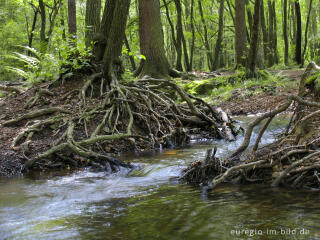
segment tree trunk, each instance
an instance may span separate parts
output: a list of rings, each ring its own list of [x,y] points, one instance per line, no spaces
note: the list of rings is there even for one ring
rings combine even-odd
[[[76,38],[77,31],[76,16],[76,4],[75,0],[68,0],[68,21],[69,33],[71,38],[74,39]]]
[[[86,41],[86,45],[87,47],[92,46],[92,42],[94,41],[94,37],[99,29],[100,25],[100,21],[101,5],[101,0],[88,0],[86,4],[86,10],[85,23],[86,31],[85,35]]]
[[[245,4],[243,0],[235,0],[235,40],[236,60],[236,65],[238,66],[240,65],[245,66],[246,64],[246,55],[247,49],[246,45],[247,41],[246,28],[245,7]]]
[[[35,8],[37,9],[34,9],[34,15],[32,24],[28,40],[28,45],[31,49],[33,41],[34,33],[36,27],[37,17],[39,12],[39,8]]]
[[[309,6],[307,20],[305,32],[305,39],[304,46],[302,54],[302,64],[304,64],[304,60],[307,47],[308,41],[308,31],[309,27],[310,19],[312,8],[312,0],[308,0],[310,1]]]
[[[272,9],[274,20],[274,25],[273,30],[274,28],[273,37],[273,41],[274,57],[274,63],[277,64],[279,63],[279,56],[277,46],[277,22],[275,6],[275,1],[273,1],[272,5]]]
[[[40,52],[45,53],[47,48],[46,30],[46,11],[45,6],[43,0],[39,0],[39,6],[41,18],[41,22],[40,37]]]
[[[269,44],[268,33],[266,25],[264,9],[264,2],[262,1],[260,8],[260,23],[262,31],[263,48],[264,56],[264,60],[266,60],[270,53]]]
[[[167,4],[166,0],[163,0],[163,1],[166,11],[167,20],[170,26],[171,32],[172,42],[175,48],[176,53],[177,54],[173,56],[176,56],[176,66],[177,70],[182,71],[182,62],[181,64],[182,58],[182,53],[181,42],[181,38],[178,32],[178,28],[177,31],[177,35],[176,35],[174,26],[170,16],[170,12],[168,6],[168,2]],[[168,38],[168,42],[170,41]],[[177,42],[180,41],[180,43]],[[169,35],[168,36],[169,38]]]
[[[295,3],[296,21],[297,25],[296,40],[296,46],[295,59],[297,63],[297,64],[301,65],[302,63],[301,45],[302,32],[301,23],[301,14],[299,0],[296,0]]]
[[[270,67],[274,65],[274,47],[273,43],[274,25],[274,19],[275,21],[273,14],[272,5],[271,0],[268,0],[268,11],[269,15],[268,32],[269,36],[268,37],[268,47],[270,51],[269,51],[267,56],[268,62],[268,66]]]
[[[253,22],[250,45],[250,48],[248,57],[248,61],[246,70],[246,74],[247,78],[256,77],[256,63],[258,50],[259,44],[259,28],[260,26],[259,21],[260,15],[259,17],[260,11],[260,5],[262,0],[255,0],[254,11]]]
[[[136,71],[136,65],[134,59],[134,58],[130,53],[129,58],[132,68],[132,71]],[[125,44],[125,45],[129,53],[130,51],[131,53],[131,50],[129,42],[127,38],[127,37],[126,35],[124,40]]]
[[[122,0],[120,1],[116,1],[115,8],[114,6],[113,16],[112,20],[111,27],[108,34],[107,42],[103,58],[103,73],[109,84],[115,79],[121,78],[122,68],[121,61],[118,59],[121,54],[122,47],[125,34],[126,24],[129,12],[130,0]]]
[[[186,71],[190,71],[189,63],[189,59],[186,42],[183,31],[182,18],[182,13],[181,0],[174,0],[177,12],[177,44],[180,45],[179,48],[180,50],[182,44],[183,51],[184,57],[184,63]],[[182,65],[181,67],[181,71],[183,71]],[[178,67],[177,70],[179,70]]]
[[[219,56],[221,52],[222,54],[221,48],[223,33],[223,29],[224,25],[223,21],[224,15],[223,16],[224,10],[224,0],[220,0],[219,15],[219,24],[218,35],[215,47],[214,57],[213,62],[211,69],[211,71],[217,70],[217,69],[219,65]]]
[[[102,60],[104,55],[108,37],[113,19],[116,0],[106,0],[102,19],[100,26],[99,33],[94,37],[94,41],[97,43],[94,45],[94,54],[97,62]]]
[[[62,39],[64,40],[66,39],[66,35],[65,20],[65,8],[63,2],[62,3],[60,10],[60,24],[62,28]]]
[[[192,34],[192,37],[190,47],[190,55],[189,64],[190,72],[193,68],[193,59],[194,53],[195,39],[195,35],[194,18],[194,0],[191,0],[191,4],[190,17],[190,26]]]
[[[204,30],[204,42],[207,53],[208,68],[210,69],[212,67],[213,59],[210,47],[208,38],[208,34],[206,22],[204,16],[202,7],[201,0],[198,0],[198,2],[199,10],[202,22],[202,23]]]
[[[169,78],[169,63],[165,55],[163,35],[162,28],[160,12],[160,5],[159,0],[139,0],[139,26],[140,46],[141,52],[146,58],[143,64],[141,71],[140,76],[148,75],[155,78]]]
[[[288,4],[287,0],[284,0],[283,7],[284,11],[283,9],[283,35],[285,47],[284,52],[284,62],[287,67],[289,61],[288,60],[289,57],[288,56],[289,49],[288,36],[287,30],[288,26],[287,22],[288,18],[287,13],[287,8]]]
[[[182,37],[183,33],[182,24],[182,12],[180,0],[174,0],[175,6],[176,6],[177,16],[176,33],[177,31],[176,42],[177,54],[177,58],[176,69],[179,71],[183,71],[182,62]]]

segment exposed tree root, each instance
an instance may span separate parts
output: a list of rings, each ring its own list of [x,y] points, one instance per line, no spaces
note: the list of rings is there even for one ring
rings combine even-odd
[[[23,93],[22,92],[22,90],[16,87],[12,86],[10,86],[0,85],[0,91],[11,92],[15,92],[19,94]]]
[[[106,82],[101,73],[96,73],[88,77],[79,91],[79,100],[72,101],[73,106],[63,107],[53,107],[32,111],[1,123],[5,126],[10,127],[25,125],[12,140],[11,147],[17,151],[21,150],[26,161],[22,170],[26,171],[32,168],[41,168],[45,166],[70,165],[80,167],[87,166],[98,167],[106,170],[116,171],[120,166],[132,168],[131,164],[124,163],[112,157],[109,152],[111,148],[124,143],[133,150],[148,150],[164,147],[169,147],[181,145],[187,143],[190,137],[190,129],[199,129],[209,137],[218,138],[233,139],[231,126],[233,121],[221,110],[217,110],[202,100],[188,94],[172,81],[168,80],[145,77],[138,81],[120,82],[113,76],[111,82]],[[55,98],[56,96],[53,89],[39,89],[35,96],[26,101],[25,109],[29,109],[40,103],[41,97],[45,95],[49,98]],[[44,138],[43,134],[50,139],[50,146],[44,147],[39,146],[39,138]],[[70,99],[68,92],[63,94],[62,101]],[[178,104],[172,99],[178,96],[182,104]]]
[[[276,109],[256,118],[247,128],[244,139],[240,147],[225,160],[214,158],[207,164],[207,158],[203,161],[196,162],[184,170],[184,174],[181,180],[191,183],[204,184],[209,191],[218,185],[226,181],[247,182],[245,183],[257,182],[261,182],[276,186],[283,185],[295,187],[303,187],[320,189],[320,179],[319,175],[320,165],[320,122],[319,113],[320,103],[309,98],[312,94],[312,89],[307,93],[305,87],[306,80],[313,70],[320,71],[319,67],[313,63],[310,63],[302,77],[298,96],[295,95],[289,96],[287,102]],[[287,128],[278,140],[270,145],[259,148],[259,144],[265,131],[274,117],[278,114],[287,110],[293,102],[296,106],[296,110],[293,114]],[[242,153],[248,149],[254,127],[261,123],[263,120],[267,120],[259,133],[258,137],[253,146],[253,150],[247,154],[245,159],[241,159]],[[205,175],[201,174],[206,171]]]

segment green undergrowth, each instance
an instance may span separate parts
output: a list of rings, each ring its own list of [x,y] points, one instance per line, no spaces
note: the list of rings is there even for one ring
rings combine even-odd
[[[245,72],[241,71],[238,71],[232,75],[218,76],[214,78],[208,79],[201,79],[192,81],[188,81],[179,79],[176,80],[179,85],[183,87],[183,89],[189,93],[202,98],[207,101],[213,103],[217,103],[229,100],[233,98],[245,98],[260,94],[264,92],[272,95],[276,94],[279,88],[291,88],[293,84],[292,80],[270,72],[266,70],[260,70],[258,73],[259,77],[257,78],[245,79]]]

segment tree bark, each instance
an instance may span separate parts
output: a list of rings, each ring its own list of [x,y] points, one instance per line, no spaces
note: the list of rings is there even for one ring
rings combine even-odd
[[[69,34],[70,34],[72,39],[75,39],[76,37],[77,31],[76,14],[76,4],[75,0],[68,0],[68,20]]]
[[[214,57],[213,62],[211,69],[211,71],[214,71],[218,69],[219,65],[219,57],[220,53],[222,53],[221,47],[223,34],[224,22],[223,23],[224,14],[223,16],[224,10],[224,0],[220,0],[219,15],[219,22],[218,35],[215,47]]]
[[[190,26],[192,34],[192,37],[190,47],[190,55],[189,64],[190,72],[193,68],[193,61],[194,53],[195,39],[195,35],[194,18],[194,0],[191,0],[191,4],[190,17]]]
[[[236,60],[236,65],[238,66],[240,65],[245,66],[246,64],[246,55],[247,49],[246,45],[247,41],[246,27],[245,6],[245,4],[243,0],[235,0],[235,40]]]
[[[287,0],[284,0],[283,7],[283,35],[285,47],[284,52],[284,64],[287,66],[289,63],[288,58],[289,60],[289,53],[288,55],[289,50],[288,35],[288,34],[287,30],[288,26],[287,22],[288,18],[287,10],[288,4]]]
[[[114,11],[116,3],[116,0],[106,0],[103,15],[101,22],[100,27],[98,34],[94,37],[94,41],[97,43],[94,45],[94,53],[96,60],[97,61],[101,61],[103,58],[105,52],[106,44],[107,46],[107,41],[111,27],[112,21],[113,21]]]
[[[32,24],[30,32],[28,39],[28,45],[31,49],[33,41],[34,33],[36,27],[37,17],[39,12],[39,8],[35,8],[34,11],[34,15]]]
[[[99,29],[100,25],[101,5],[101,0],[87,0],[85,21],[86,27],[85,25],[86,30],[85,35],[86,41],[86,45],[87,47],[92,46],[92,42],[94,41],[94,37]]]
[[[204,17],[203,10],[201,2],[201,0],[198,0],[198,2],[199,10],[203,27],[204,31],[204,42],[207,53],[208,68],[210,69],[212,67],[213,59],[209,43],[208,36],[208,32],[206,22]]]
[[[39,5],[41,20],[40,38],[40,52],[45,53],[46,51],[47,46],[46,31],[46,11],[45,6],[43,0],[39,0]]]
[[[140,46],[141,52],[146,58],[143,64],[141,71],[140,76],[148,75],[155,78],[169,78],[169,70],[170,68],[169,63],[165,55],[163,35],[162,28],[160,12],[160,5],[159,0],[139,0],[139,26]]]
[[[312,0],[308,0],[310,1],[309,6],[307,20],[305,32],[305,39],[304,46],[302,54],[302,64],[304,64],[304,60],[307,47],[308,41],[308,33],[310,21],[310,19],[312,8]]]
[[[254,11],[253,22],[250,45],[248,60],[246,71],[246,75],[248,78],[255,77],[256,77],[256,63],[258,50],[259,42],[259,29],[260,25],[259,23],[260,5],[262,0],[255,0]]]
[[[111,27],[108,34],[107,42],[103,58],[103,73],[109,84],[114,80],[119,78],[122,72],[122,68],[120,60],[118,59],[121,54],[122,47],[125,34],[126,24],[129,12],[130,0],[123,0],[119,1],[116,1],[115,8],[114,6],[113,16],[112,20]]]
[[[301,21],[301,13],[299,0],[296,0],[295,3],[296,22],[297,26],[296,39],[296,46],[295,59],[297,63],[297,64],[301,65],[302,63],[301,45],[302,34]]]

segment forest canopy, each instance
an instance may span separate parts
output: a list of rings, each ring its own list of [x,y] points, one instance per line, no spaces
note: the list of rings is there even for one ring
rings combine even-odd
[[[162,0],[158,1],[125,1],[129,9],[121,8],[119,14],[123,12],[127,19],[124,19],[125,29],[120,55],[125,69],[128,73],[137,70],[142,59],[146,57],[143,51],[147,43],[143,41],[143,30],[149,31],[145,25],[155,19],[157,15],[148,16],[142,21],[143,14],[139,16],[139,5],[150,2],[158,3],[159,10],[146,8],[145,12],[160,11],[160,21],[155,29],[161,27],[163,36],[154,37],[164,42],[153,42],[155,48],[159,49],[155,45],[160,44],[164,46],[164,54],[168,60],[155,60],[162,62],[179,71],[209,71],[225,68],[233,68],[241,65],[249,68],[251,58],[255,66],[250,67],[268,68],[277,66],[302,65],[308,60],[318,60],[318,51],[319,40],[317,24],[319,20],[319,2],[310,0],[302,1],[284,0],[280,1],[264,0],[257,1],[223,0],[218,1],[210,0],[201,1],[197,0]],[[67,68],[80,69],[84,67],[95,54],[93,46],[104,40],[102,33],[109,27],[103,23],[104,13],[113,1],[55,0],[3,0],[0,4],[0,54],[1,58],[0,71],[0,80],[8,80],[15,79],[19,76],[32,82],[54,79],[70,72]],[[31,62],[35,60],[22,55],[32,57],[31,50],[26,49],[27,46],[41,55],[39,62]],[[147,33],[152,36],[156,36],[157,32]],[[76,52],[77,58],[70,59]],[[75,43],[70,48],[70,41]]]

